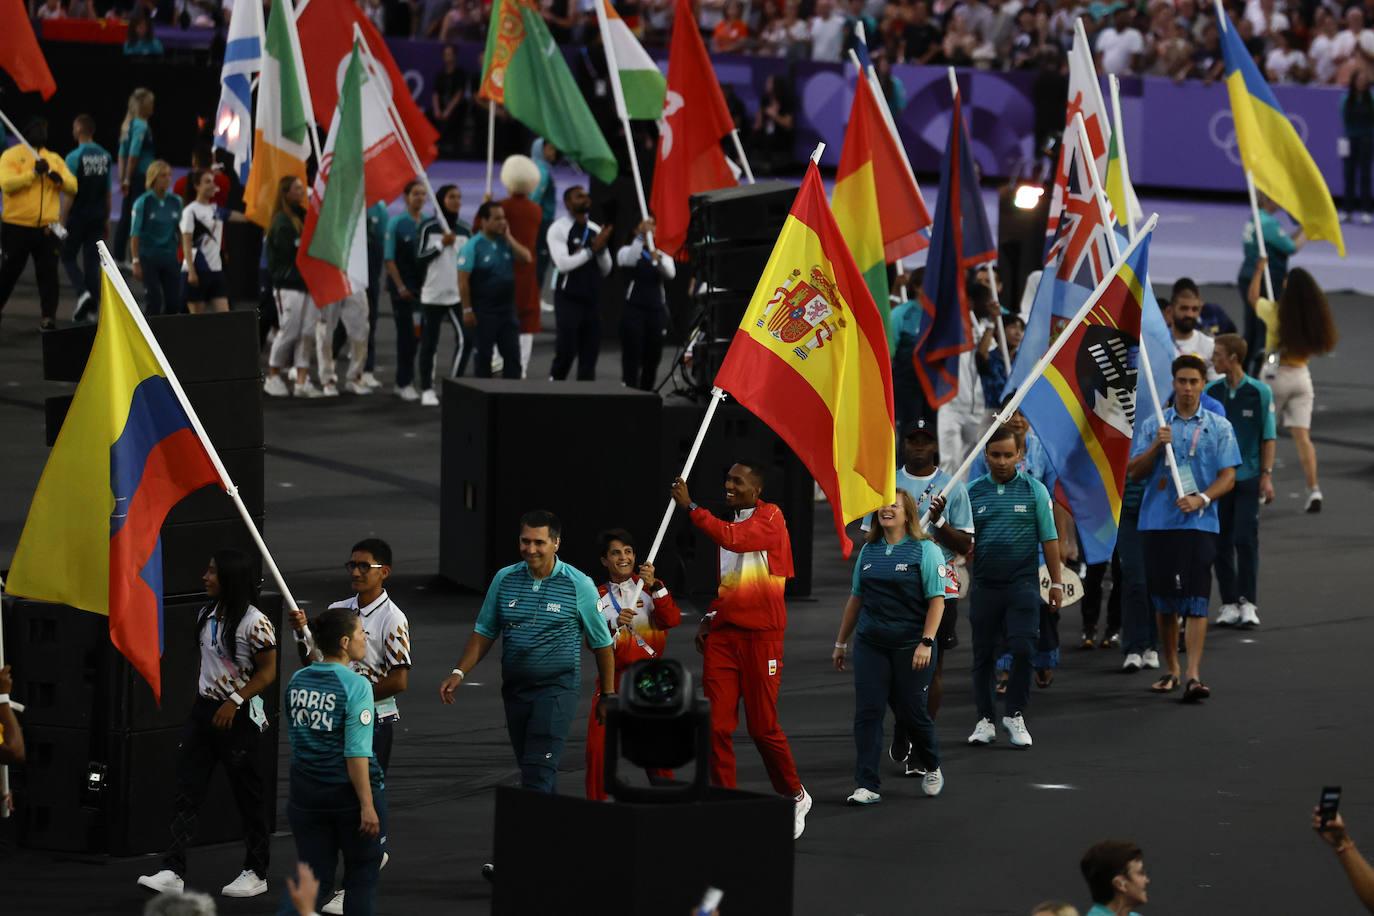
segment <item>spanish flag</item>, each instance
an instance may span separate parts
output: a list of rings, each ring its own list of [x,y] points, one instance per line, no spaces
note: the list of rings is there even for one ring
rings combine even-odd
[[[776,432],[800,458],[830,500],[844,556],[851,552],[845,524],[895,500],[895,463],[893,397],[887,342],[882,318],[828,206],[817,166],[811,163],[748,308],[727,353],[715,382]]]
[[[107,275],[103,275],[99,322],[92,350],[61,429],[41,476],[13,559],[7,590],[12,594],[61,604],[108,616],[112,642],[148,682],[159,701],[162,609],[161,526],[171,508],[187,495],[207,485],[222,483],[215,464],[192,422],[144,323]]]
[[[1334,203],[1324,178],[1245,47],[1233,23],[1227,17],[1222,39],[1225,82],[1228,90],[1237,139],[1244,167],[1252,174],[1255,186],[1273,200],[1299,223],[1309,239],[1330,241],[1341,256],[1345,257],[1345,247]]]

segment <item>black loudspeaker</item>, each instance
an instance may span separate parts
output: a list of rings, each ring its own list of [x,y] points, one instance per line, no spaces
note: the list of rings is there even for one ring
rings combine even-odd
[[[545,508],[560,516],[564,530],[559,557],[595,578],[601,573],[595,538],[606,527],[625,527],[634,533],[646,552],[667,501],[671,476],[660,472],[658,464],[660,405],[659,396],[607,382],[566,382],[445,379],[442,406],[440,573],[459,585],[484,592],[497,569],[518,562],[518,518],[526,511]]]
[[[235,265],[256,265],[260,263],[264,238],[263,230],[253,223],[245,221],[226,221],[224,225],[224,244],[228,262]],[[257,302],[259,297],[259,280],[256,270],[226,270],[224,274],[227,296],[231,302]]]
[[[788,596],[810,596],[813,556],[814,479],[782,439],[744,408],[729,401],[719,406],[688,482],[694,500],[725,518],[723,482],[728,468],[738,460],[754,460],[765,464],[766,478],[762,499],[781,506],[790,534],[796,577],[788,582]],[[719,576],[718,549],[688,521],[685,513],[678,513],[670,526],[658,563],[659,574],[682,591],[702,600],[716,593]],[[681,471],[706,407],[689,399],[671,398],[664,401],[662,415],[662,476],[668,480]]]
[[[690,214],[688,241],[690,246],[727,241],[738,243],[764,243],[770,248],[791,210],[799,185],[784,181],[768,181],[692,195],[689,202]]]
[[[793,913],[793,802],[785,798],[714,788],[705,801],[678,804],[606,803],[498,786],[495,816],[495,882],[491,912],[496,915],[594,911],[607,916],[692,913],[708,886],[722,889],[726,911],[764,916]]]
[[[256,314],[251,311],[238,311],[193,315],[150,316],[146,320],[173,369],[183,384],[236,379],[253,379],[261,377],[258,363],[259,343]],[[80,379],[96,333],[95,325],[81,325],[41,334],[44,376],[46,380],[75,382]]]

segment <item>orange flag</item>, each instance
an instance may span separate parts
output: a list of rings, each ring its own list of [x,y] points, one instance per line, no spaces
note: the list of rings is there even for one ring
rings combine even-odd
[[[23,0],[0,0],[0,20],[6,24],[0,31],[0,65],[13,79],[19,89],[24,92],[38,91],[46,102],[55,92],[57,88],[51,72],[39,46]]]

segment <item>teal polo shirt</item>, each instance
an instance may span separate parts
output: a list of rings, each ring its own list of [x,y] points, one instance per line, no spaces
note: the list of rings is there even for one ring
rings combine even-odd
[[[1236,473],[1237,481],[1254,479],[1259,476],[1262,442],[1276,439],[1276,424],[1272,390],[1267,384],[1248,375],[1243,377],[1239,385],[1233,389],[1224,377],[1209,385],[1205,392],[1221,404],[1233,428],[1241,456],[1241,464]]]
[[[139,239],[139,258],[158,258],[175,260],[181,241],[179,225],[183,207],[181,199],[170,191],[160,197],[151,189],[138,196],[132,207],[131,236]]]
[[[1181,419],[1172,405],[1164,411],[1164,420],[1172,429],[1173,449],[1187,491],[1189,475],[1198,493],[1211,485],[1224,467],[1238,468],[1242,462],[1234,431],[1229,421],[1224,417],[1200,407],[1192,417]],[[1145,483],[1138,524],[1138,530],[1195,530],[1219,533],[1218,507],[1215,501],[1202,511],[1184,514],[1176,505],[1177,494],[1162,449]],[[1137,434],[1132,443],[1130,458],[1134,459],[1148,450],[1156,438],[1160,425],[1155,416],[1137,420]]]
[[[856,633],[860,639],[882,648],[903,649],[914,647],[922,638],[929,599],[944,597],[948,583],[948,572],[942,552],[932,540],[917,540],[907,536],[894,545],[883,539],[863,545],[854,567],[850,593],[861,599],[861,606]]]
[[[968,488],[975,531],[973,582],[1002,587],[1017,584],[1038,584],[1041,543],[1058,539],[1049,492],[1044,485],[1020,469],[1015,476],[1004,483],[994,480],[990,474],[973,481]]]
[[[67,155],[65,161],[69,171],[76,177],[78,186],[69,210],[69,217],[108,218],[108,198],[114,158],[102,147],[94,142],[86,142],[79,145]]]
[[[121,137],[117,152],[120,159],[128,158],[130,172],[139,176],[141,180],[145,179],[147,169],[156,159],[156,155],[151,131],[148,122],[141,118],[134,118],[130,124],[129,131]]]
[[[469,238],[459,254],[458,271],[470,274],[469,284],[472,301],[469,305],[477,312],[514,312],[514,261],[512,249],[505,237],[490,238],[482,231]]]
[[[612,646],[612,637],[598,609],[599,592],[590,577],[557,559],[550,575],[540,580],[533,577],[524,561],[499,570],[489,588],[475,624],[475,631],[486,639],[502,639],[503,681],[522,685],[578,681],[583,641],[595,649]]]
[[[383,241],[383,254],[384,260],[395,262],[398,271],[407,289],[418,297],[424,279],[415,258],[415,244],[419,223],[407,211],[402,212],[390,218]],[[392,288],[392,296],[399,292]]]
[[[372,686],[366,678],[338,663],[317,662],[296,672],[290,680],[284,695],[284,707],[291,750],[291,777],[310,789],[311,798],[326,794],[331,786],[339,790],[339,796],[356,801],[347,772],[346,758],[368,758],[371,784],[375,790],[383,786],[382,771],[373,753],[373,735],[375,715]]]

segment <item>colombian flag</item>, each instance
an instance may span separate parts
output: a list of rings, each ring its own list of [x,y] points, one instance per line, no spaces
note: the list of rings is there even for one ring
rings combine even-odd
[[[1272,199],[1298,222],[1309,239],[1330,241],[1344,258],[1345,247],[1334,203],[1324,178],[1242,42],[1233,23],[1228,18],[1221,38],[1225,65],[1224,76],[1230,100],[1237,139],[1244,167],[1252,174],[1255,186]]]
[[[41,477],[14,556],[7,588],[11,594],[68,605],[108,616],[112,642],[148,682],[159,701],[162,607],[160,528],[170,509],[185,496],[207,485],[221,483],[216,467],[186,412],[144,325],[105,273],[103,277],[99,323],[92,350],[61,429]]]
[[[1137,361],[1148,272],[1149,235],[1145,235],[1116,269],[1105,292],[1084,319],[1070,330],[1068,339],[1030,389],[1019,407],[1040,440],[1057,473],[1061,489],[1076,522],[1087,563],[1110,561],[1116,538],[1137,405]]]
[[[748,308],[714,381],[782,437],[807,467],[829,499],[844,554],[849,555],[850,543],[844,525],[895,499],[895,458],[891,369],[883,320],[828,206],[817,167],[811,163]]]

